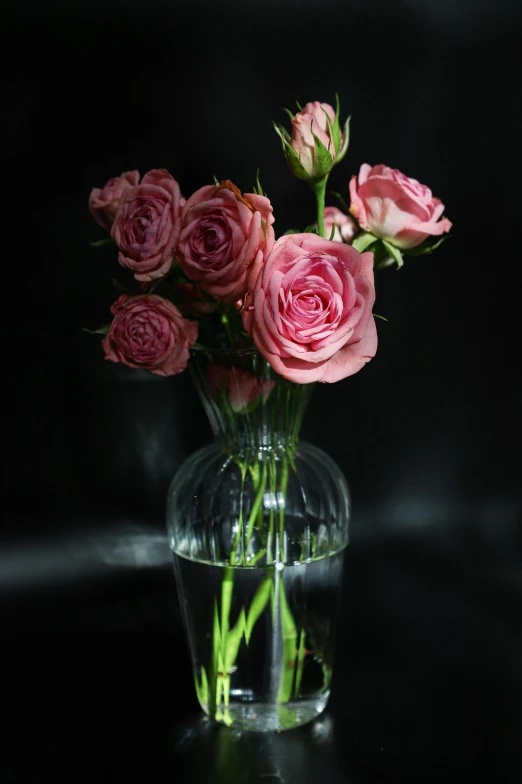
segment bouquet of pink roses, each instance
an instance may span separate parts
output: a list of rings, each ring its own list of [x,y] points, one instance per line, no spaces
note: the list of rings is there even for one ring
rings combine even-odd
[[[165,376],[184,371],[192,351],[227,345],[236,349],[254,347],[280,376],[300,384],[337,381],[358,372],[376,353],[377,337],[372,309],[375,301],[374,272],[391,264],[403,266],[404,256],[432,253],[452,225],[443,215],[444,205],[426,186],[385,165],[362,165],[349,184],[350,205],[341,197],[341,208],[325,205],[326,184],[332,168],[344,158],[348,147],[349,125],[339,126],[339,108],[314,101],[291,116],[292,132],[275,124],[291,173],[308,183],[316,198],[316,222],[300,231],[288,231],[275,239],[273,206],[258,181],[253,193],[243,193],[229,180],[207,184],[185,199],[176,180],[164,169],[153,169],[140,178],[138,171],[129,171],[92,190],[89,201],[91,213],[117,247],[119,264],[129,270],[142,291],[122,294],[112,307],[112,322],[99,330],[106,333],[103,342],[106,359]]]
[[[332,635],[343,551],[348,542],[349,494],[343,474],[325,453],[298,440],[307,390],[312,382],[336,382],[357,372],[376,354],[374,271],[404,263],[404,257],[432,253],[452,226],[441,203],[424,185],[387,166],[364,164],[349,183],[349,203],[339,196],[340,207],[325,206],[326,186],[331,169],[343,159],[348,147],[348,121],[341,127],[337,109],[320,102],[309,103],[291,116],[292,132],[276,124],[290,171],[309,185],[316,199],[315,223],[275,236],[273,207],[257,180],[252,193],[243,193],[229,179],[204,186],[185,199],[176,180],[164,169],[151,170],[140,179],[137,171],[126,172],[91,192],[89,204],[93,216],[111,235],[107,241],[117,246],[119,264],[130,271],[140,290],[123,292],[112,307],[112,321],[101,329],[106,359],[163,376],[181,373],[189,362],[217,441],[191,455],[174,477],[168,499],[169,536],[192,655],[196,690],[201,706],[213,719],[251,729],[288,729],[310,720],[324,709],[330,690]]]

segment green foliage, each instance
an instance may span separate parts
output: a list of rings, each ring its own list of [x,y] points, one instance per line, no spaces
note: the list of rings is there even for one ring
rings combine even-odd
[[[449,238],[449,235],[445,234],[439,238],[431,238],[425,241],[420,245],[414,248],[404,250],[402,254],[414,257],[425,255],[429,255],[435,251],[443,242]]]
[[[115,245],[114,241],[111,237],[107,237],[93,242],[89,243],[93,247],[100,247],[108,245]]]
[[[110,329],[111,323],[112,322],[102,325],[95,330],[91,330],[82,326],[82,331],[92,335],[98,335],[96,334],[106,335]]]
[[[401,252],[399,249],[387,241],[382,239],[382,242],[387,251],[397,264],[398,269],[402,267],[404,263]]]

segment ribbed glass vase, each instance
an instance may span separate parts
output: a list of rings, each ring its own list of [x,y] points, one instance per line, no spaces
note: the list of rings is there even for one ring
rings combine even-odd
[[[168,530],[179,594],[192,659],[197,697],[203,710],[213,719],[242,729],[263,731],[289,729],[308,722],[324,710],[330,691],[335,627],[344,549],[348,543],[349,497],[346,481],[338,467],[323,451],[299,439],[300,426],[312,386],[294,384],[275,374],[267,362],[255,351],[214,351],[198,353],[190,362],[195,385],[214,431],[214,443],[195,452],[179,469],[170,486],[167,506]]]

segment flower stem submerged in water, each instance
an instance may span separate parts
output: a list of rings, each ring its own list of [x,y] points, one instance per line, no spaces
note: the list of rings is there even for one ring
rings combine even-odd
[[[343,556],[341,552],[304,563],[284,564],[280,562],[264,568],[214,565],[174,554],[174,567],[193,661],[198,699],[204,711],[213,718],[230,725],[253,730],[277,730],[291,728],[310,721],[323,710],[328,699],[331,676],[334,622],[336,617]]]

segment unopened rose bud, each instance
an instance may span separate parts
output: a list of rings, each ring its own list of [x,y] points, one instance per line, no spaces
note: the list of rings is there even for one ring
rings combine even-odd
[[[292,118],[292,131],[291,135],[282,126],[275,124],[275,128],[282,141],[284,153],[292,173],[298,178],[308,180],[318,180],[327,176],[335,164],[341,161],[347,151],[349,118],[342,133],[339,124],[339,105],[336,110],[328,104],[315,101],[308,104]]]

